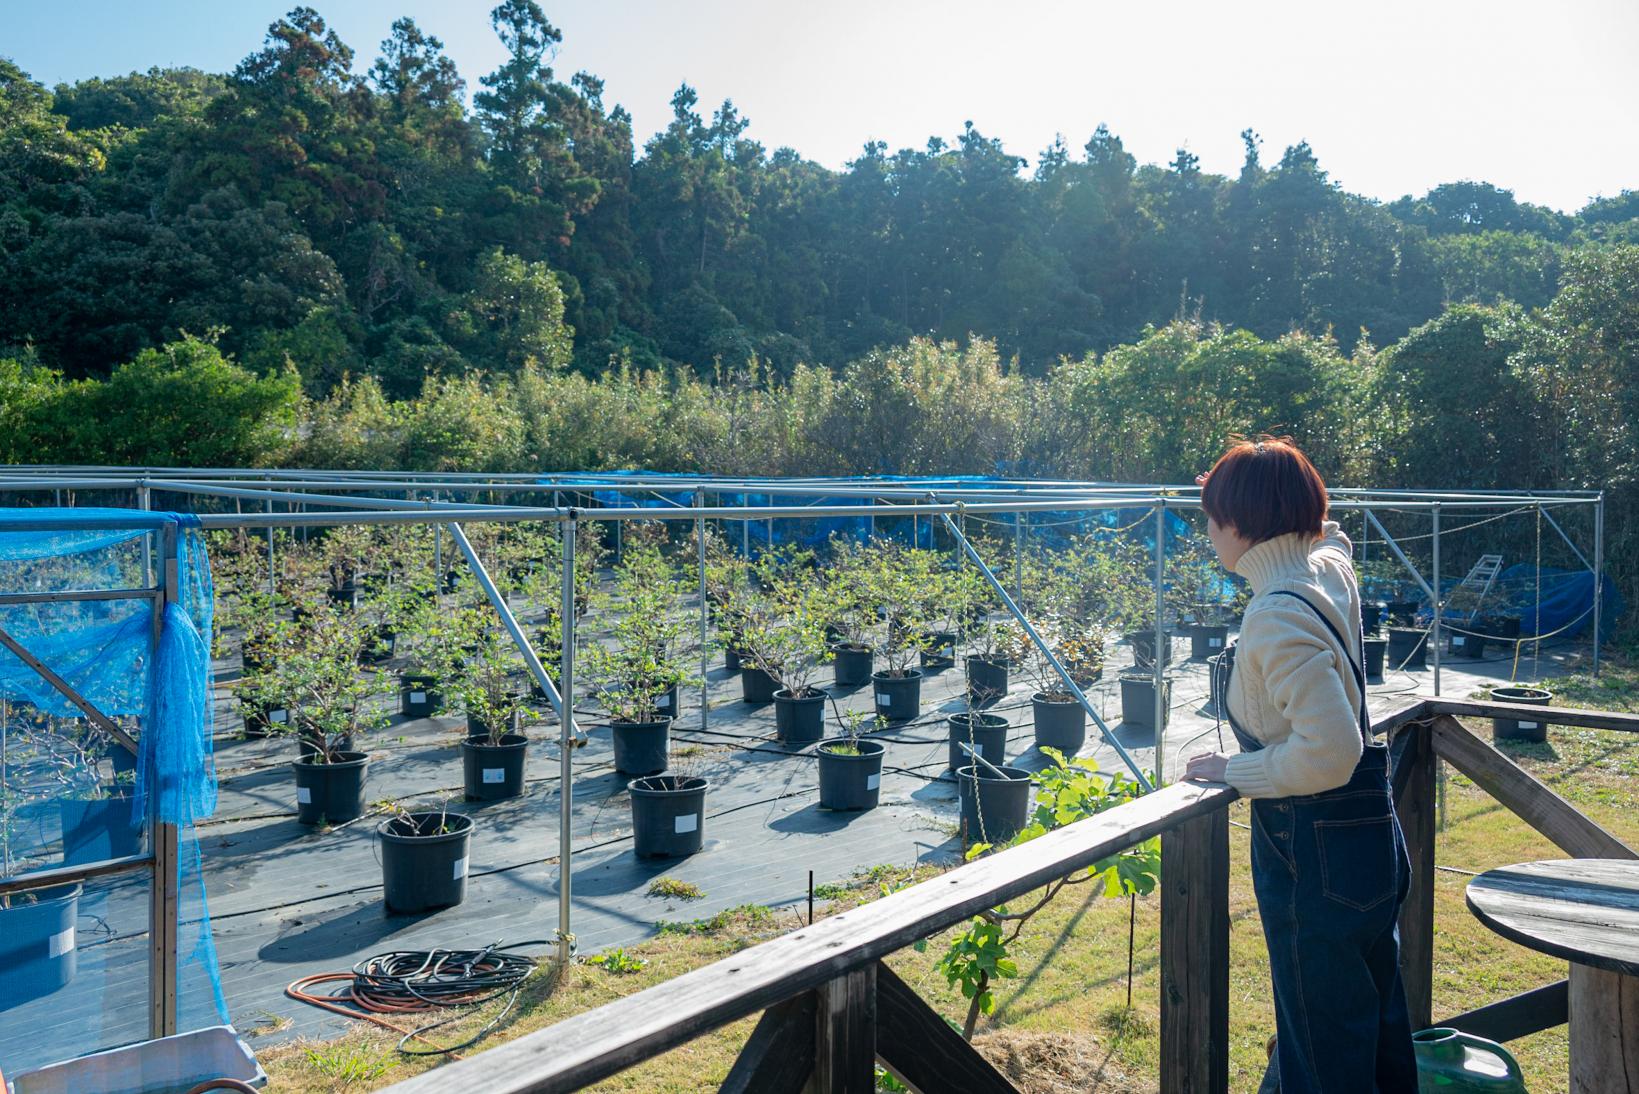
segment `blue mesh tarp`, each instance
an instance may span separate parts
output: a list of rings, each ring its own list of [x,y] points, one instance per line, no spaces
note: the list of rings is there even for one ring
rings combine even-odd
[[[178,826],[178,1022],[184,1030],[226,1022],[193,824],[213,812],[216,789],[211,745],[209,663],[213,603],[208,561],[195,517],[123,509],[0,509],[0,594],[29,594],[43,599],[0,603],[0,629],[136,742],[136,755],[101,728],[23,657],[0,647],[0,866],[10,876],[140,853],[157,821]],[[139,872],[13,897],[0,908],[0,1060],[11,1069],[31,1066],[147,1036],[149,877]],[[166,572],[166,545],[175,545],[175,583],[169,603],[149,591]]]

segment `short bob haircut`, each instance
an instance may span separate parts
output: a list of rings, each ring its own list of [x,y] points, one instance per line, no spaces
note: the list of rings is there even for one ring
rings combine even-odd
[[[1242,537],[1256,544],[1288,533],[1302,533],[1318,538],[1329,509],[1325,483],[1315,467],[1289,437],[1260,436],[1253,440],[1241,440],[1233,443],[1201,481],[1203,510],[1221,526],[1231,527]]]

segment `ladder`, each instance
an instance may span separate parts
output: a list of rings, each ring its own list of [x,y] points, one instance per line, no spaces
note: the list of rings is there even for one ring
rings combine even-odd
[[[1470,623],[1478,613],[1480,607],[1491,591],[1502,568],[1503,557],[1499,554],[1487,554],[1480,556],[1463,580],[1455,587],[1448,599],[1460,607],[1452,613],[1465,615]]]

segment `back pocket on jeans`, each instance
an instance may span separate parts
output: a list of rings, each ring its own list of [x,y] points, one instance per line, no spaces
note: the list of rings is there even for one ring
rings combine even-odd
[[[1394,823],[1391,815],[1366,818],[1316,821],[1314,827],[1324,897],[1358,910],[1368,910],[1394,897],[1396,893]]]

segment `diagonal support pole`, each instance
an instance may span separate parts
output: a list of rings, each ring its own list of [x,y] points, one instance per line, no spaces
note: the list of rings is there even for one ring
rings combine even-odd
[[[1021,609],[947,512],[939,514],[949,532],[1000,598],[1004,606],[1019,623],[1031,641],[1058,674],[1067,688],[1091,718],[1106,742],[1112,747],[1146,793],[1155,788],[1132,757],[1115,737],[1094,708],[1090,701],[1055,654],[1048,646]]]
[[[522,656],[527,670],[544,693],[562,723],[570,728],[578,744],[584,744],[586,739],[574,721],[573,711],[567,711],[557,687],[548,675],[512,612],[457,522],[450,522],[448,527],[453,539],[466,558],[475,576]]]
[[[1432,588],[1370,509],[1364,511],[1370,523],[1376,527],[1384,542],[1403,565],[1407,568],[1422,590],[1432,601],[1438,599]]]
[[[137,742],[130,735],[83,697],[60,676],[36,657],[3,628],[0,628],[0,645],[3,645],[61,694],[82,711],[88,719],[134,755],[138,750]]]

